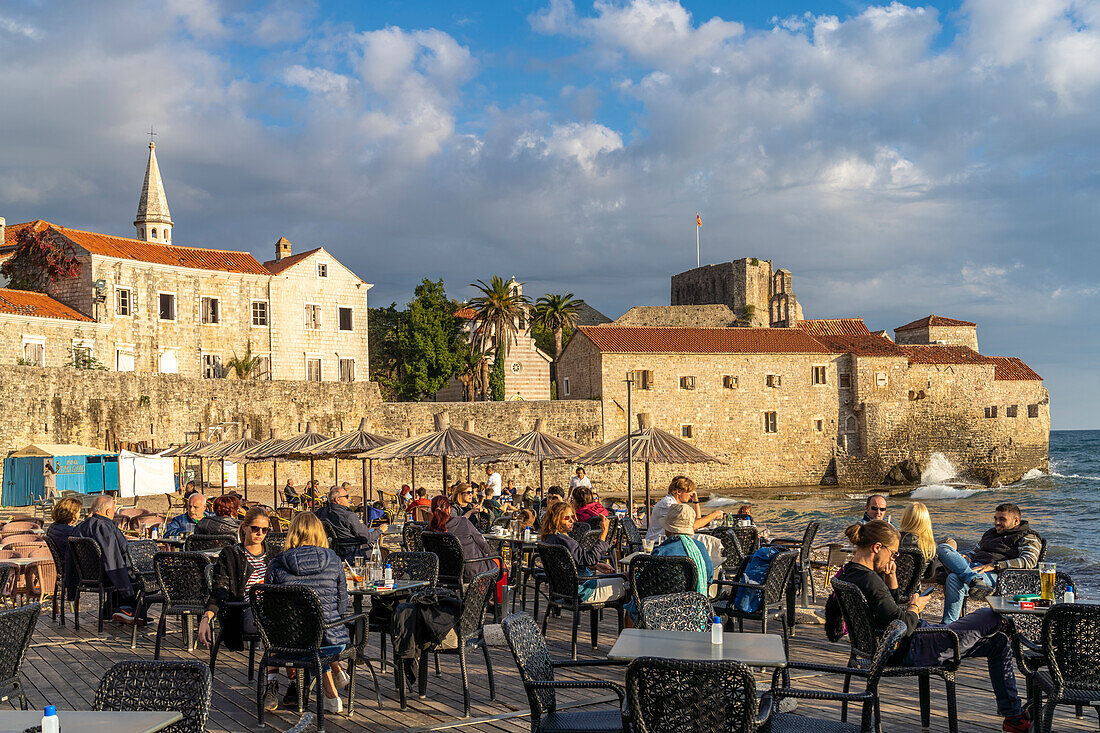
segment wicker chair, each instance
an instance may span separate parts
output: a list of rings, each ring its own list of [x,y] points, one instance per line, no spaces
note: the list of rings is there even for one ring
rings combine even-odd
[[[401,544],[403,549],[410,552],[420,552],[424,550],[421,535],[428,527],[428,523],[421,521],[406,521],[402,528],[402,540]]]
[[[391,567],[394,580],[407,580],[428,581],[431,587],[438,583],[439,567],[439,558],[435,553],[425,552],[402,552],[391,552],[385,560]],[[381,671],[385,673],[387,638],[391,632],[391,622],[395,601],[376,597],[372,599],[371,607],[368,617],[368,632],[378,632],[380,636],[380,653]]]
[[[212,690],[212,677],[208,668],[199,661],[125,661],[115,665],[106,672],[95,694],[93,709],[97,711],[155,711],[172,710],[182,712],[183,720],[163,729],[168,733],[203,733],[206,729]]]
[[[185,550],[188,552],[199,552],[224,549],[238,543],[238,538],[234,535],[213,535],[191,534],[185,538]]]
[[[592,525],[586,522],[579,521],[575,521],[573,527],[569,533],[570,537],[579,543],[583,541],[588,533],[594,529]]]
[[[185,646],[189,650],[194,648],[192,617],[202,616],[211,592],[211,579],[209,558],[201,552],[157,552],[154,557],[155,578],[161,593],[154,600],[162,605],[155,640],[154,659],[159,659],[162,640],[166,632],[166,622],[168,615],[179,615],[183,629]]]
[[[28,703],[20,681],[21,667],[31,640],[41,608],[41,604],[30,604],[13,609],[0,611],[0,638],[5,642],[0,648],[0,702],[6,702],[14,695],[18,700],[22,710],[28,710]]]
[[[801,541],[785,538],[776,538],[771,540],[770,544],[798,549],[798,556],[795,568],[801,589],[801,599],[803,607],[807,607],[807,600],[812,599],[816,604],[816,595],[814,591],[811,569],[810,555],[813,548],[812,544],[820,527],[820,522],[810,520],[805,529]],[[788,622],[791,626],[793,634],[794,614],[794,588],[793,584],[789,586],[788,605]]]
[[[642,538],[635,522],[629,517],[624,517],[620,524],[621,529],[619,537],[620,543],[620,552],[623,557],[644,550]]]
[[[56,580],[52,603],[52,609],[51,620],[57,621],[59,610],[61,618],[61,626],[65,626],[65,560],[58,545],[53,538],[46,536],[44,540],[51,553],[55,568]]]
[[[602,533],[602,529],[592,529],[585,533],[583,537],[578,540],[581,547],[587,550],[594,548],[599,541]]]
[[[736,535],[743,553],[747,556],[751,557],[754,552],[760,548],[760,540],[758,527],[749,523],[748,525],[737,525],[729,528]]]
[[[744,581],[718,581],[719,587],[729,587],[731,591],[725,603],[722,615],[738,621],[738,631],[744,631],[744,620],[755,620],[761,622],[761,633],[766,633],[769,616],[778,611],[782,629],[783,643],[786,651],[788,632],[787,601],[787,592],[799,552],[792,550],[776,554],[772,559],[762,583],[756,583]],[[759,592],[761,596],[760,608],[756,611],[739,611],[735,605],[737,589],[746,589]]]
[[[625,690],[615,682],[591,680],[567,681],[555,679],[555,670],[604,666],[615,664],[606,660],[556,661],[551,659],[544,636],[540,632],[536,621],[526,613],[508,615],[502,622],[504,634],[518,668],[531,710],[531,733],[613,733],[625,730],[622,707],[625,701]],[[563,712],[557,710],[556,693],[559,689],[611,690],[619,697],[618,704],[614,710],[586,710]]]
[[[899,595],[904,598],[908,598],[919,591],[927,568],[928,564],[920,550],[915,548],[902,548],[895,559],[896,571],[896,578],[898,583]]]
[[[685,593],[696,589],[696,567],[690,558],[683,556],[664,556],[644,555],[636,558],[630,563],[629,574],[631,596],[636,611],[640,613],[642,600],[651,596]]]
[[[285,544],[287,533],[282,532],[270,531],[265,541],[267,550],[272,556],[283,551]],[[271,522],[274,526],[274,521]]]
[[[625,685],[631,728],[638,733],[728,733],[753,732],[766,722],[771,710],[770,702],[765,698],[762,711],[758,712],[755,682],[751,670],[738,661],[685,661],[642,656],[631,662],[626,670]]]
[[[445,532],[436,532],[426,531],[420,534],[425,551],[436,554],[439,559],[439,567],[438,584],[442,587],[452,589],[461,597],[464,591],[463,572],[466,565],[473,563],[496,560],[502,562],[501,555],[496,555],[487,557],[469,558],[464,557],[461,544],[457,537]]]
[[[357,623],[367,614],[350,615],[326,624],[320,601],[316,593],[308,587],[294,584],[280,585],[259,584],[249,590],[251,607],[264,647],[264,654],[259,665],[261,669],[274,666],[289,667],[304,670],[297,684],[299,697],[298,713],[302,712],[305,691],[309,686],[308,680],[301,677],[310,674],[319,681],[328,665],[335,662],[347,661],[349,677],[347,715],[349,719],[354,713],[355,673],[357,660],[363,657],[366,634],[335,654],[322,655],[324,630]],[[264,725],[264,707],[265,675],[257,674],[257,718],[260,728]],[[324,731],[323,694],[316,694],[318,731]]]
[[[654,595],[642,599],[639,608],[640,628],[676,631],[690,631],[701,632],[709,630],[715,615],[708,597],[696,592],[683,592],[663,595]]]
[[[96,591],[99,597],[98,632],[103,633],[103,619],[108,589],[100,546],[93,538],[69,537],[68,556],[76,574],[76,593],[73,599],[73,613],[74,629],[79,631],[79,608],[81,591]]]
[[[1042,647],[1046,652],[1048,668],[1039,670],[1032,676],[1038,693],[1047,697],[1042,709],[1041,724],[1037,733],[1048,733],[1053,730],[1053,717],[1057,705],[1093,706],[1100,715],[1100,653],[1100,607],[1091,604],[1056,604],[1043,616],[1042,631]]]
[[[876,633],[868,604],[859,587],[834,578],[831,582],[846,626],[851,649],[848,665],[851,671],[845,673],[844,692],[849,692],[851,676],[867,676],[882,641]],[[938,666],[916,667],[887,665],[880,674],[885,677],[914,676],[918,678],[919,688],[921,723],[923,728],[929,727],[931,714],[929,682],[931,675],[935,674],[944,680],[946,688],[948,723],[950,733],[958,733],[957,706],[955,675],[960,663],[959,644],[955,633],[943,627],[921,627],[914,630],[913,634],[950,634],[954,639],[954,657]],[[848,702],[842,701],[842,721],[846,721]]]
[[[55,590],[58,580],[55,563],[49,548],[45,544],[24,550],[21,554],[23,558],[40,560],[38,562],[25,566],[23,592],[28,599],[37,595],[36,602],[41,603],[47,594]]]
[[[545,635],[549,618],[555,609],[572,611],[573,617],[571,640],[571,658],[576,659],[578,629],[581,612],[587,610],[591,615],[591,639],[593,648],[597,648],[599,621],[602,610],[608,606],[616,609],[619,630],[623,629],[623,609],[624,599],[596,603],[581,601],[579,590],[580,579],[574,559],[567,549],[559,545],[539,543],[538,551],[547,576],[548,594],[547,605],[542,624],[542,630]],[[585,579],[618,577],[625,580],[626,576],[622,574],[587,576]]]
[[[712,533],[722,544],[724,560],[721,569],[723,576],[737,579],[741,577],[748,562],[751,558],[751,554],[745,554],[737,534],[732,527],[724,527]]]
[[[438,647],[427,650],[436,654],[454,654],[458,656],[463,690],[463,717],[468,718],[470,714],[470,697],[466,655],[468,646],[481,649],[485,658],[490,700],[495,700],[495,684],[490,654],[483,635],[483,618],[497,579],[496,571],[487,571],[476,576],[470,582],[463,600],[463,608],[456,627],[457,641],[455,648]],[[407,709],[404,672],[401,665],[395,661],[395,675],[402,710]],[[424,697],[427,691],[427,653],[420,655],[420,664],[418,676],[419,694]]]
[[[858,704],[862,706],[861,724],[857,725],[828,720],[822,720],[789,713],[777,713],[771,716],[769,733],[882,733],[878,686],[889,659],[897,650],[906,633],[906,625],[900,620],[891,623],[884,633],[878,648],[867,670],[859,670],[859,674],[867,678],[866,689],[861,692],[840,692],[813,690],[778,686],[779,674],[773,675],[773,686],[770,694],[776,704],[784,698],[812,700],[840,701],[844,704]],[[789,662],[786,672],[801,670],[818,673],[847,674],[850,670],[844,667],[811,663]],[[811,678],[808,674],[803,680]]]

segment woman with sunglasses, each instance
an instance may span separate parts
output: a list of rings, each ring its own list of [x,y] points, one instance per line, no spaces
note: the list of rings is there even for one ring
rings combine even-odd
[[[229,607],[227,603],[248,601],[248,591],[252,586],[263,582],[272,557],[265,542],[272,525],[269,516],[262,507],[257,506],[248,510],[240,524],[238,533],[239,542],[221,550],[214,567],[212,591],[199,625],[199,636],[206,647],[213,643],[212,619],[218,615],[223,629],[222,642],[228,650],[239,651],[244,649],[243,634],[257,634],[251,608]],[[276,668],[268,670],[265,704],[268,709],[276,709],[279,700]]]
[[[609,602],[625,596],[625,584],[621,577],[600,577],[600,573],[605,573],[612,570],[601,562],[609,549],[607,540],[610,524],[607,517],[600,517],[600,538],[587,550],[569,535],[577,519],[574,507],[563,501],[548,507],[540,532],[540,539],[542,543],[564,547],[574,559],[581,580],[579,590],[582,602]]]

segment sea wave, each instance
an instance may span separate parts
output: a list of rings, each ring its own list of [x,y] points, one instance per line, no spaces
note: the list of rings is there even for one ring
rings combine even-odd
[[[1100,481],[1100,477],[1076,474],[1068,474],[1070,475],[1062,474],[1051,470],[1049,476],[1058,478],[1079,479],[1083,480]],[[1025,474],[1025,480],[1027,477]]]
[[[980,488],[966,489],[943,485],[927,485],[918,487],[910,494],[910,498],[915,499],[954,499],[965,498],[981,492],[990,490],[986,488]]]

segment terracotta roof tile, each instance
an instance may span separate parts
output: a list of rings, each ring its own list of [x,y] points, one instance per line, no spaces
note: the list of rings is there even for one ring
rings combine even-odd
[[[893,357],[903,357],[907,355],[893,341],[878,335],[867,333],[862,335],[815,335],[814,338],[835,353],[846,353],[858,356]]]
[[[1016,357],[985,357],[995,364],[995,380],[1007,380],[1042,381],[1042,377],[1033,370],[1024,362],[1020,359]]]
[[[870,334],[862,318],[839,318],[837,319],[814,319],[804,320],[797,323],[798,328],[807,331],[816,336],[820,335],[843,336],[857,336]]]
[[[982,355],[967,347],[942,345],[906,345],[898,347],[908,356],[910,364],[988,364],[994,366],[994,380],[1009,381],[1013,380],[1042,381],[1041,377],[1017,357],[998,357]]]
[[[270,260],[263,263],[263,267],[271,274],[277,274],[298,263],[321,249],[321,246],[311,250],[279,260]]]
[[[153,243],[68,228],[40,220],[8,227],[5,233],[5,245],[14,245],[18,231],[30,225],[39,231],[48,227],[93,254],[167,265],[208,270],[265,275],[270,274],[251,254],[244,252]]]
[[[454,316],[461,319],[468,320],[474,319],[476,315],[476,311],[473,307],[465,306],[455,312]]]
[[[66,305],[43,293],[0,288],[0,313],[15,315],[94,322],[94,319],[84,315]]]
[[[806,332],[795,329],[767,328],[703,328],[681,327],[637,327],[605,325],[601,326],[581,326],[577,329],[584,333],[600,351],[616,353],[675,353],[692,354],[721,353],[830,353],[828,349]]]
[[[926,317],[893,329],[896,331],[914,330],[924,328],[942,326],[963,326],[974,327],[977,323],[933,315],[930,315]]]

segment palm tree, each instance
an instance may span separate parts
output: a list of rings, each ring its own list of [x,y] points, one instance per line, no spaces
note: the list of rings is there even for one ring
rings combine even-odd
[[[487,361],[488,352],[481,351],[470,344],[463,344],[458,355],[460,369],[458,378],[463,387],[463,401],[472,402],[477,394],[485,392],[487,384],[483,374],[483,366]]]
[[[524,323],[530,303],[529,299],[523,295],[519,286],[514,280],[505,281],[499,276],[493,276],[488,284],[481,280],[470,285],[478,290],[479,294],[470,300],[468,304],[475,312],[474,346],[481,351],[495,351],[497,346],[502,346],[506,349],[516,341],[518,332],[524,327]]]
[[[253,356],[251,349],[251,342],[249,342],[243,357],[238,357],[235,351],[232,358],[226,362],[225,367],[228,370],[234,370],[238,379],[247,379],[260,363],[263,357],[259,356]]]
[[[566,329],[574,330],[579,313],[580,301],[576,300],[573,293],[547,294],[539,298],[534,307],[534,323],[543,329],[552,331],[554,344],[553,382],[557,386],[557,367],[563,347],[563,334]]]

